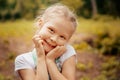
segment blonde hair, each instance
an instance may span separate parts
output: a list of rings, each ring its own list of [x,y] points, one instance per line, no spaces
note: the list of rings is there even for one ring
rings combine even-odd
[[[76,18],[74,13],[73,15],[73,12],[66,6],[62,4],[58,3],[56,4],[55,4],[47,8],[43,13],[43,14],[38,16],[37,18],[38,22],[40,18],[41,19],[45,22],[52,18],[57,17],[63,17],[73,23],[73,25],[76,29],[77,23]]]

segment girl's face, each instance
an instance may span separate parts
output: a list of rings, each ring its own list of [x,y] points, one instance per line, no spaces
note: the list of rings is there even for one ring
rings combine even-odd
[[[61,18],[54,18],[56,19],[52,19],[47,22],[44,24],[43,25],[38,33],[38,34],[43,41],[43,45],[45,52],[49,52],[50,51],[57,46],[62,46],[66,44],[72,35],[75,29],[71,23],[71,22]]]

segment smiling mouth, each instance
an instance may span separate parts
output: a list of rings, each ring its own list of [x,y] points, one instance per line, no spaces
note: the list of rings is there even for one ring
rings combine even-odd
[[[45,43],[52,48],[55,48],[57,46],[54,46],[49,43],[45,40],[44,41]]]

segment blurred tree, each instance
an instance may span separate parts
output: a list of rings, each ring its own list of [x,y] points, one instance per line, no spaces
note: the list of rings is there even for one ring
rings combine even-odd
[[[92,11],[91,0],[82,0],[84,3],[82,7],[78,9],[79,11],[78,10],[78,15],[81,15],[86,18],[90,18],[92,14]]]
[[[22,17],[20,18],[29,18],[27,19],[33,18],[38,14],[40,10],[42,10],[48,6],[55,3],[59,3],[59,2],[64,4],[68,6],[69,7],[80,16],[81,15],[87,18],[94,17],[98,14],[102,14],[115,16],[117,16],[115,17],[120,16],[120,4],[119,6],[120,0],[73,0],[75,1],[69,0],[0,0],[0,20],[12,19],[13,20],[18,17],[18,18]]]
[[[91,0],[92,8],[92,16],[94,19],[97,15],[97,11],[96,0]]]
[[[75,1],[69,0],[60,0],[60,2],[66,5],[72,9],[73,10],[77,12],[78,11],[79,13],[79,10],[83,5],[84,4],[83,0],[73,0]]]
[[[8,15],[10,15],[12,20],[16,19],[14,17],[14,16],[16,13],[15,6],[16,8],[16,0],[7,0],[8,10]]]
[[[82,0],[84,3],[81,9],[78,9],[77,13],[78,11],[78,15],[81,15],[87,18],[89,18],[93,16],[93,15],[100,14],[108,15],[115,16],[120,16],[120,4],[119,6],[120,0]]]
[[[5,9],[7,6],[7,0],[0,0],[0,10],[3,9]]]
[[[120,7],[119,2],[120,4],[120,0],[96,0],[98,11],[99,14],[106,14],[114,16],[120,16]]]
[[[7,10],[5,10],[7,6],[7,0],[0,0],[0,12],[1,20],[4,21],[5,20],[5,16],[7,12]]]
[[[59,0],[48,0],[48,5],[54,4],[55,3],[59,3],[61,1]]]
[[[111,0],[106,2],[107,3],[106,8],[106,13],[112,15],[116,16],[120,16],[120,4],[119,6],[120,0]],[[105,5],[105,4],[104,3],[104,5]],[[107,10],[108,10],[108,11],[107,12]]]
[[[43,6],[41,2],[41,0],[17,0],[16,9],[17,11],[16,12],[20,13],[21,17],[29,19],[34,18],[37,13],[38,9],[42,8],[40,7]]]

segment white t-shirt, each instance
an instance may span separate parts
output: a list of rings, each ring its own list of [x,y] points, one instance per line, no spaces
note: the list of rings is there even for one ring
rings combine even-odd
[[[35,70],[36,66],[36,62],[37,64],[36,60],[37,56],[36,58],[36,49],[33,50],[33,51],[23,54],[20,55],[16,57],[15,62],[15,72],[16,72],[21,69],[31,69]],[[61,56],[56,60],[57,68],[58,66],[59,71],[61,71],[61,68],[65,60],[66,60],[77,53],[75,52],[74,48],[70,45],[67,45],[67,51]]]

